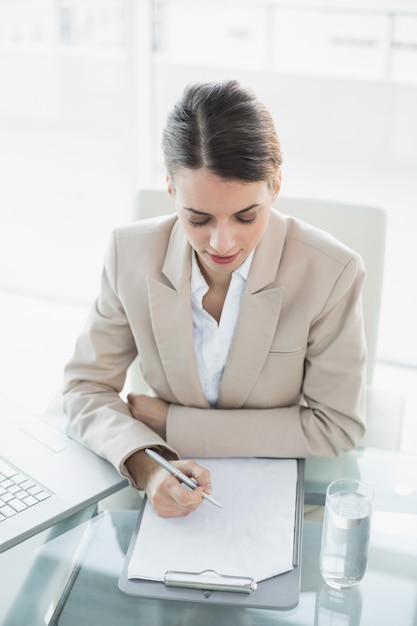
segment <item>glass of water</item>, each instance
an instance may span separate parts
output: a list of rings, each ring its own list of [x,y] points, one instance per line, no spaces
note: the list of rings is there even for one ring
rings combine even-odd
[[[358,480],[341,479],[333,482],[327,488],[324,519],[320,557],[320,569],[322,577],[329,586],[338,589],[353,587],[361,581],[366,571],[372,509],[373,492],[370,486]]]

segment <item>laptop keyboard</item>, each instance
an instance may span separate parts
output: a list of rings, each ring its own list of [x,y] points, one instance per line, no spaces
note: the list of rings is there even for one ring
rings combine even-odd
[[[37,504],[49,498],[52,494],[28,475],[22,472],[0,457],[0,523]]]

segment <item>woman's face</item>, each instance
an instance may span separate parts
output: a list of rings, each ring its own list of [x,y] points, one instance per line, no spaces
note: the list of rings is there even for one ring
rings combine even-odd
[[[194,170],[182,168],[175,172],[175,192],[168,178],[168,191],[172,195],[181,225],[191,245],[196,252],[200,267],[209,285],[218,284],[229,278],[231,273],[242,264],[261,239],[267,226],[271,205],[278,195],[280,187],[280,175],[277,179],[274,190],[267,182],[247,182],[223,179],[204,168]]]

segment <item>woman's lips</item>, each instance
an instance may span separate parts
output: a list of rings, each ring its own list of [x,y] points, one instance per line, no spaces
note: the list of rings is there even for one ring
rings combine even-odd
[[[227,264],[233,262],[237,257],[239,253],[237,252],[236,254],[229,256],[220,256],[209,253],[207,253],[210,259],[216,263],[219,264]]]

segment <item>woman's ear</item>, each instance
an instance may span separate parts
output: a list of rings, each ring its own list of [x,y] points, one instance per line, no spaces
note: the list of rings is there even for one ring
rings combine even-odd
[[[280,192],[281,186],[282,177],[282,173],[280,169],[272,183],[272,202],[275,202]]]

